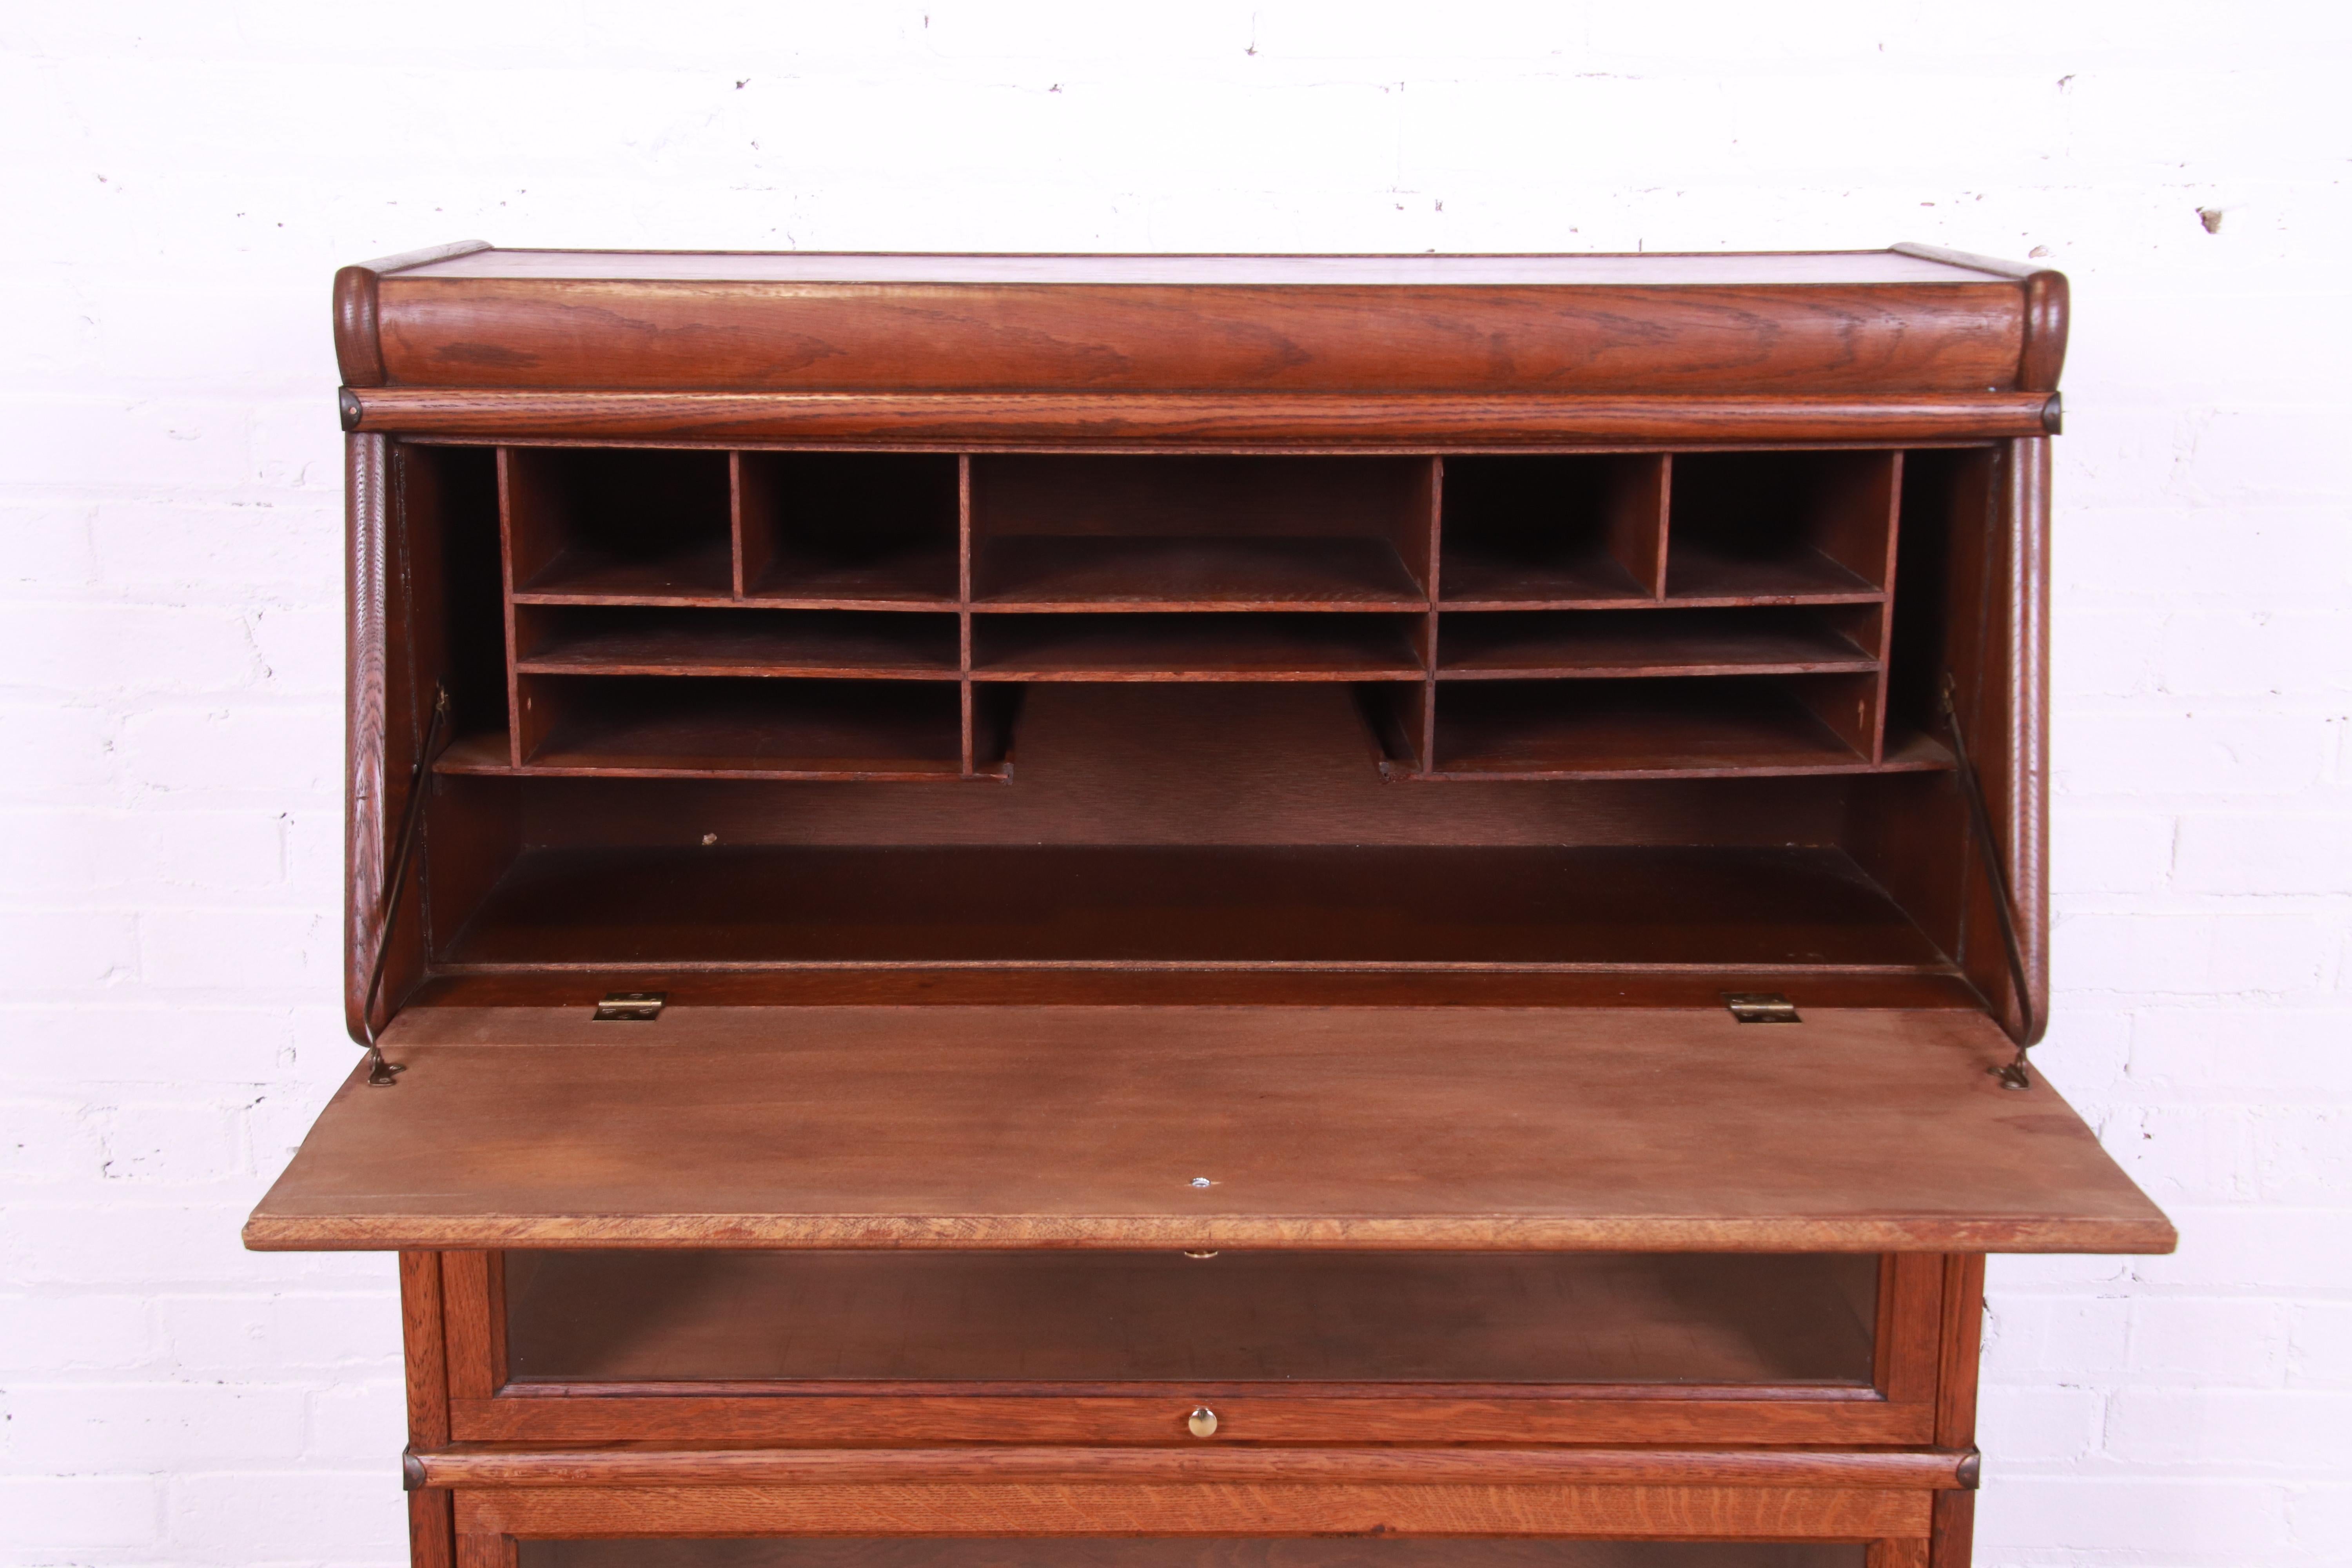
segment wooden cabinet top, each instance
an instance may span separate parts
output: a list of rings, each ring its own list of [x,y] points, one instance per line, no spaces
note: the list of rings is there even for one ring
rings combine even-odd
[[[504,250],[469,243],[345,268],[337,278],[337,348],[352,388],[562,389],[573,392],[1295,394],[1976,397],[2053,391],[2065,344],[2065,283],[2060,273],[1920,247],[1801,254],[1419,256],[943,255]]]

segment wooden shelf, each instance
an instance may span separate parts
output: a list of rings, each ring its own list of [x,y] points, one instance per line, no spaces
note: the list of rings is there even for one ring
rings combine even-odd
[[[1783,686],[1769,679],[1601,680],[1458,682],[1444,687],[1437,704],[1434,762],[1430,776],[1575,779],[1716,776],[1907,771],[1949,765],[1940,751],[1891,753],[1888,762],[1874,763],[1843,741]]]
[[[957,625],[952,617],[818,612],[696,611],[679,613],[607,611],[569,617],[549,629],[536,649],[517,662],[517,670],[529,674],[808,677],[958,679],[960,673]]]
[[[524,1384],[876,1381],[1247,1384],[1269,1382],[1870,1386],[1877,1259],[1854,1256],[1728,1257],[1621,1254],[1237,1253],[1194,1260],[1175,1253],[726,1253],[686,1263],[667,1254],[586,1251],[509,1262],[509,1373]]]
[[[1261,613],[1234,615],[1064,615],[981,617],[974,624],[973,679],[986,681],[1257,681],[1419,679],[1424,672],[1400,621],[1380,616]]]
[[[444,955],[453,969],[525,969],[548,963],[921,964],[1369,967],[1468,966],[1845,965],[1941,970],[1946,957],[1841,851],[1811,848],[1252,847],[1192,846],[623,848],[526,850]]]
[[[1381,540],[1357,537],[1130,537],[1091,535],[1013,535],[988,540],[976,558],[974,610],[1042,611],[1148,609],[1199,611],[1317,610],[1425,610],[1427,599],[1393,546]]]
[[[1532,560],[1466,542],[1447,548],[1440,581],[1440,604],[1444,609],[1538,608],[1559,609],[1612,608],[1655,602],[1620,563],[1604,552]]]
[[[405,1069],[394,1094],[347,1079],[246,1228],[251,1247],[453,1248],[543,1246],[759,1247],[1748,1251],[2137,1251],[2168,1249],[2172,1230],[2048,1083],[2005,1090],[1988,1073],[2015,1048],[1981,1013],[1808,1008],[1801,1026],[1759,1028],[1707,1009],[893,1007],[670,1008],[654,1024],[595,1024],[587,1008],[410,1007],[392,1021],[383,1046]]]
[[[1863,578],[1820,552],[1807,548],[1779,555],[1731,553],[1710,546],[1676,540],[1668,552],[1666,602],[1671,605],[1868,604],[1884,601],[1885,594]]]
[[[518,604],[644,605],[726,605],[733,603],[731,552],[723,540],[717,543],[702,542],[671,553],[622,554],[592,545],[577,544],[566,547],[514,593]]]
[[[566,678],[554,723],[519,772],[538,775],[908,780],[958,777],[962,773],[960,707],[955,690],[934,682],[822,681]]]
[[[1874,671],[1879,663],[1850,637],[1816,616],[1781,616],[1769,610],[1538,614],[1450,614],[1440,620],[1438,679],[1481,679],[1560,677],[1604,678]]]
[[[870,553],[793,554],[778,552],[762,575],[746,586],[746,601],[783,607],[880,610],[955,608],[958,603],[958,552],[952,545],[909,544]]]

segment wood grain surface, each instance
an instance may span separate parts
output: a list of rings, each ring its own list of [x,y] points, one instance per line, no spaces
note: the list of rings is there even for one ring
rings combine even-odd
[[[396,1095],[347,1082],[247,1227],[247,1245],[266,1248],[567,1246],[1028,1247],[2164,1251],[2174,1234],[2053,1089],[2002,1090],[1987,1073],[2007,1045],[1989,1019],[1946,1013],[1812,1013],[1801,1026],[1741,1026],[1727,1013],[1353,1010],[672,1009],[654,1026],[596,1026],[581,1012],[441,1008],[404,1013],[389,1049],[408,1068]]]
[[[1964,1453],[1932,1449],[1842,1450],[1552,1447],[1531,1449],[1482,1447],[1248,1448],[1202,1445],[1187,1448],[795,1448],[622,1445],[595,1449],[536,1449],[469,1443],[418,1454],[426,1485],[454,1489],[934,1482],[1095,1482],[1481,1485],[1826,1487],[1911,1491],[1957,1489]]]
[[[1572,1535],[1622,1539],[1861,1539],[1926,1535],[1933,1491],[1822,1487],[1349,1484],[954,1481],[924,1483],[515,1488],[457,1492],[459,1536],[501,1533],[523,1537],[772,1534],[1054,1535]]]
[[[971,391],[1076,386],[1099,391],[1244,388],[1281,391],[1978,393],[2013,385],[2024,345],[2025,290],[2017,281],[1964,275],[1934,282],[1766,284],[1360,284],[915,282],[464,277],[425,269],[378,280],[375,310],[382,363],[392,384],[425,386]]]
[[[1418,1541],[1386,1537],[1343,1539],[1048,1539],[968,1540],[814,1538],[521,1542],[520,1568],[1926,1568],[1926,1557],[1864,1561],[1867,1546],[1850,1542],[1692,1542],[1462,1538]]]

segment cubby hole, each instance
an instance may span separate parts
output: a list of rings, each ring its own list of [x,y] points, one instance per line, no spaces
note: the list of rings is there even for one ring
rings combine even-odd
[[[399,443],[393,448],[403,548],[400,564],[416,605],[408,620],[406,654],[386,670],[391,717],[422,737],[436,679],[452,700],[448,729],[453,737],[495,737],[502,750],[508,724],[504,610],[501,591],[498,452],[493,447]]]
[[[1591,678],[1686,675],[1857,673],[1877,669],[1883,609],[1874,605],[1605,611],[1450,612],[1440,617],[1437,678],[1451,680],[1572,677]]]
[[[1440,596],[1447,607],[1472,605],[1568,607],[1653,600],[1659,593],[1664,540],[1666,459],[1644,455],[1448,458],[1444,468]]]
[[[521,764],[534,772],[647,776],[898,778],[956,775],[961,772],[962,730],[959,686],[943,681],[522,675],[519,678]]]
[[[1853,770],[1872,764],[1876,679],[1873,674],[1769,677],[1456,681],[1442,687],[1436,703],[1433,770],[1437,774],[1562,778]]]
[[[1900,453],[1819,451],[1680,454],[1673,458],[1666,590],[1669,599],[1744,603],[1870,600],[1891,589]]]
[[[984,681],[1038,680],[1194,681],[1417,679],[1424,668],[1415,641],[1424,617],[1378,614],[1212,613],[1188,614],[1050,614],[976,616],[973,626],[973,679]]]
[[[527,675],[815,677],[957,679],[960,672],[959,625],[954,614],[885,614],[870,612],[710,608],[668,608],[518,605],[516,610],[517,670]]]
[[[519,602],[640,604],[724,602],[733,597],[730,459],[725,452],[610,448],[512,448],[500,452],[512,588]]]
[[[952,605],[960,597],[961,505],[957,458],[949,455],[748,451],[737,455],[742,591],[748,598],[816,607],[892,609]]]
[[[985,456],[971,459],[975,610],[1407,610],[1427,604],[1433,465],[1426,459],[1386,458]]]
[[[522,1384],[928,1382],[1224,1384],[1269,1382],[1867,1387],[1872,1382],[1880,1260],[1874,1255],[1237,1252],[1196,1258],[1175,1251],[509,1252],[506,1265],[509,1376]]]

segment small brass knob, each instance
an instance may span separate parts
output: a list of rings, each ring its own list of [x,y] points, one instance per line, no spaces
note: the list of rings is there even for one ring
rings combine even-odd
[[[1218,1430],[1218,1418],[1213,1411],[1205,1406],[1193,1408],[1187,1419],[1187,1426],[1193,1436],[1204,1438],[1211,1436]]]

